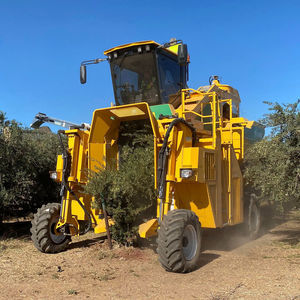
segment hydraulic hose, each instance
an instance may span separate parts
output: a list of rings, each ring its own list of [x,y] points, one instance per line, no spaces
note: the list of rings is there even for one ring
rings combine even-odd
[[[169,149],[167,146],[168,140],[171,132],[174,126],[175,126],[179,123],[181,123],[187,126],[192,132],[192,144],[193,146],[196,140],[196,133],[195,128],[188,123],[185,119],[181,118],[175,118],[170,124],[165,135],[163,142],[162,147],[159,152],[158,159],[158,164],[157,173],[158,179],[157,183],[158,187],[158,197],[160,200],[160,207],[159,220],[160,222],[162,218],[163,202],[165,200],[166,194],[166,179],[167,169],[168,163]]]
[[[60,130],[59,129],[58,134],[61,145],[63,153],[63,168],[62,181],[62,185],[60,193],[61,198],[62,196],[61,205],[63,205],[63,198],[65,193],[65,189],[69,191],[70,193],[75,199],[88,217],[89,221],[88,226],[87,226],[82,234],[86,233],[91,229],[92,225],[92,221],[90,213],[87,210],[77,196],[72,190],[69,186],[66,180],[68,167],[69,167],[69,156],[70,156],[63,143],[62,137],[61,134],[65,132]]]

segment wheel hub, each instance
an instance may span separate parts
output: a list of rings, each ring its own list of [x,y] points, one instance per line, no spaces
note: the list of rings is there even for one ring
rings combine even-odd
[[[64,237],[66,236],[60,233],[56,230],[56,226],[57,222],[53,221],[52,223],[51,221],[50,228],[50,235],[51,239],[55,244],[59,244],[63,242],[66,237]]]
[[[183,252],[184,258],[187,260],[191,260],[196,254],[198,246],[197,245],[197,234],[195,229],[194,226],[189,224],[185,227],[182,240]]]

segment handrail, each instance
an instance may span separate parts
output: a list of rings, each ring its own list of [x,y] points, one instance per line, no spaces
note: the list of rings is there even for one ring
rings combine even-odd
[[[187,110],[183,111],[183,114],[192,113],[202,118],[212,118],[213,116],[214,115],[209,115],[205,116],[195,112],[196,111],[185,111]]]
[[[212,145],[215,149],[216,145],[217,135],[217,131],[230,130],[231,141],[233,137],[233,132],[234,130],[232,126],[224,127],[224,125],[229,124],[231,125],[237,123],[233,121],[233,115],[232,106],[233,100],[229,98],[230,99],[218,99],[218,96],[216,92],[207,92],[196,90],[191,88],[181,89],[181,109],[180,113],[181,117],[185,118],[187,114],[192,114],[200,118],[202,122],[203,126],[208,125],[212,125]],[[192,110],[186,110],[186,105],[192,103],[198,103],[205,104],[210,104],[211,110],[211,115],[203,115],[203,111],[199,113]],[[228,103],[229,107],[229,120],[224,120],[220,105],[222,103]],[[204,96],[202,99],[191,99],[187,97],[192,93]],[[211,119],[206,122],[204,121],[207,119]],[[205,100],[205,102],[201,101]]]

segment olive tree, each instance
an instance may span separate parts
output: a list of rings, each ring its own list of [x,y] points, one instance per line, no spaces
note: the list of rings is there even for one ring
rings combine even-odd
[[[44,203],[57,201],[59,196],[57,184],[52,181],[49,177],[49,170],[55,169],[57,151],[59,147],[58,137],[50,131],[44,130],[32,130],[24,128],[20,124],[13,120],[7,120],[4,113],[0,112],[0,212],[1,218],[12,216],[24,216],[30,212],[33,212]]]
[[[278,212],[283,212],[293,207],[300,207],[300,123],[299,104],[299,100],[294,103],[288,104],[283,104],[266,102],[269,107],[269,112],[261,121],[265,126],[270,128],[270,134],[261,141],[251,146],[246,153],[244,174],[247,187],[252,186],[260,196],[261,199],[273,204]]]

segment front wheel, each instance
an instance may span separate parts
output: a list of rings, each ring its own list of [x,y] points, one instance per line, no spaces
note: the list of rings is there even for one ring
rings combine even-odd
[[[34,243],[35,247],[40,251],[46,253],[55,253],[63,251],[68,245],[71,240],[70,236],[63,235],[63,234],[56,231],[56,225],[59,221],[60,209],[61,204],[55,203],[50,203],[41,207],[34,216],[34,218],[31,223],[32,223],[31,232],[31,238]]]
[[[177,209],[168,212],[161,223],[158,233],[158,247],[157,251],[159,256],[159,260],[162,266],[168,271],[182,273],[189,272],[197,268],[200,259],[201,249],[201,225],[195,213],[189,210]]]

